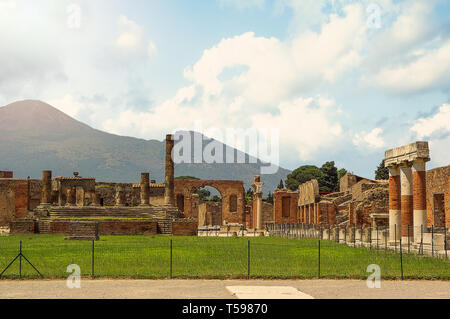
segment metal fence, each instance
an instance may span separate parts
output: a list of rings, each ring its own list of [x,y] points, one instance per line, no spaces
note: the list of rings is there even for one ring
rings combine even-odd
[[[407,227],[407,236],[401,236],[400,231],[395,227],[391,237],[389,226],[363,227],[362,225],[342,226],[327,226],[311,225],[300,223],[286,223],[276,224],[272,223],[266,225],[268,233],[272,236],[276,236],[299,239],[304,238],[314,238],[324,240],[332,241],[354,247],[363,247],[373,249],[393,250],[395,252],[400,252],[400,247],[402,252],[413,253],[449,259],[449,242],[450,238],[448,229],[444,227],[439,228],[433,226],[425,228],[421,227],[415,230],[410,226]]]
[[[331,233],[321,226],[286,224],[267,228],[272,233],[277,232],[277,236],[248,238],[137,236],[105,236],[94,242],[68,241],[62,236],[45,235],[0,237],[0,278],[67,278],[69,265],[78,265],[81,270],[80,276],[96,278],[101,277],[116,278],[210,278],[223,279],[228,278],[241,279],[264,278],[366,278],[368,265],[379,265],[383,278],[437,278],[450,279],[450,261],[408,253],[407,247],[399,246],[397,253],[390,249],[383,250],[380,238],[377,245],[375,240],[362,245],[352,237],[354,241],[342,246],[343,238],[327,238]]]

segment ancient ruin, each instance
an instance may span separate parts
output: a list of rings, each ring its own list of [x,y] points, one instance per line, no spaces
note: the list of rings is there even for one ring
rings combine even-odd
[[[398,240],[397,236],[408,237],[413,237],[416,242],[420,240],[420,232],[427,226],[426,209],[426,162],[430,160],[428,142],[418,142],[386,151],[385,160],[385,166],[389,168],[389,213],[390,239],[394,241]]]

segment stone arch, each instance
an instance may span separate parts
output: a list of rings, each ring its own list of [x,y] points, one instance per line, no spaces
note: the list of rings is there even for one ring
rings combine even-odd
[[[218,180],[202,180],[190,179],[188,180],[175,180],[174,187],[174,201],[176,200],[178,195],[184,196],[184,216],[188,218],[191,217],[195,217],[192,212],[192,198],[195,191],[200,188],[208,186],[217,189],[222,198],[222,222],[235,223],[243,224],[245,220],[244,209],[244,186],[242,181]],[[230,201],[233,197],[231,196],[236,196],[236,212],[230,212]]]

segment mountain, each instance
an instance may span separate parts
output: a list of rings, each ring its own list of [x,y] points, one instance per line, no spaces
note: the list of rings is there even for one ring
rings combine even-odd
[[[82,176],[94,177],[99,181],[139,182],[141,172],[150,172],[151,178],[162,183],[164,179],[164,171],[165,145],[164,141],[140,139],[115,135],[100,131],[74,119],[50,105],[40,101],[32,100],[24,100],[0,107],[0,170],[12,170],[16,178],[40,178],[42,170],[49,169],[53,171],[53,176],[71,176],[76,170]],[[246,189],[250,187],[254,175],[260,174],[260,167],[262,163],[259,161],[255,164],[175,164],[175,176],[193,176],[204,179],[216,179],[239,180],[244,181]],[[265,183],[263,192],[273,191],[279,183],[280,179],[284,180],[291,171],[280,168],[276,174],[263,175],[262,179]],[[198,133],[190,132],[192,137]]]

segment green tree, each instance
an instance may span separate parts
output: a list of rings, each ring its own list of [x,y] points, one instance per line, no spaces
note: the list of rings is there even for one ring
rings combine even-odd
[[[211,199],[210,201],[215,202],[220,202],[222,200],[218,195],[214,195]]]
[[[254,193],[252,188],[248,188],[248,189],[245,194],[245,201],[248,202],[253,200],[253,193]]]
[[[285,184],[288,189],[293,190],[297,190],[298,186],[312,179],[317,179],[319,182],[323,174],[322,170],[317,167],[313,165],[305,165],[298,168],[288,175]]]
[[[270,191],[265,199],[262,200],[268,203],[273,204],[274,200],[273,195]]]
[[[203,188],[198,188],[194,193],[199,195],[199,199],[203,201],[208,201],[211,194],[207,189]]]
[[[284,189],[285,188],[284,185],[283,180],[281,179],[279,184],[277,188],[278,189]]]
[[[385,180],[389,179],[389,170],[386,166],[385,168],[385,162],[384,158],[375,171],[375,179],[378,180]]]
[[[189,179],[199,180],[199,178],[191,176],[178,176],[180,177],[175,177],[176,180],[191,180]]]
[[[320,178],[319,179],[319,185],[320,191],[325,192],[334,192],[338,190],[338,172],[334,161],[330,161],[323,164],[323,165],[320,170],[321,170],[322,174]]]

